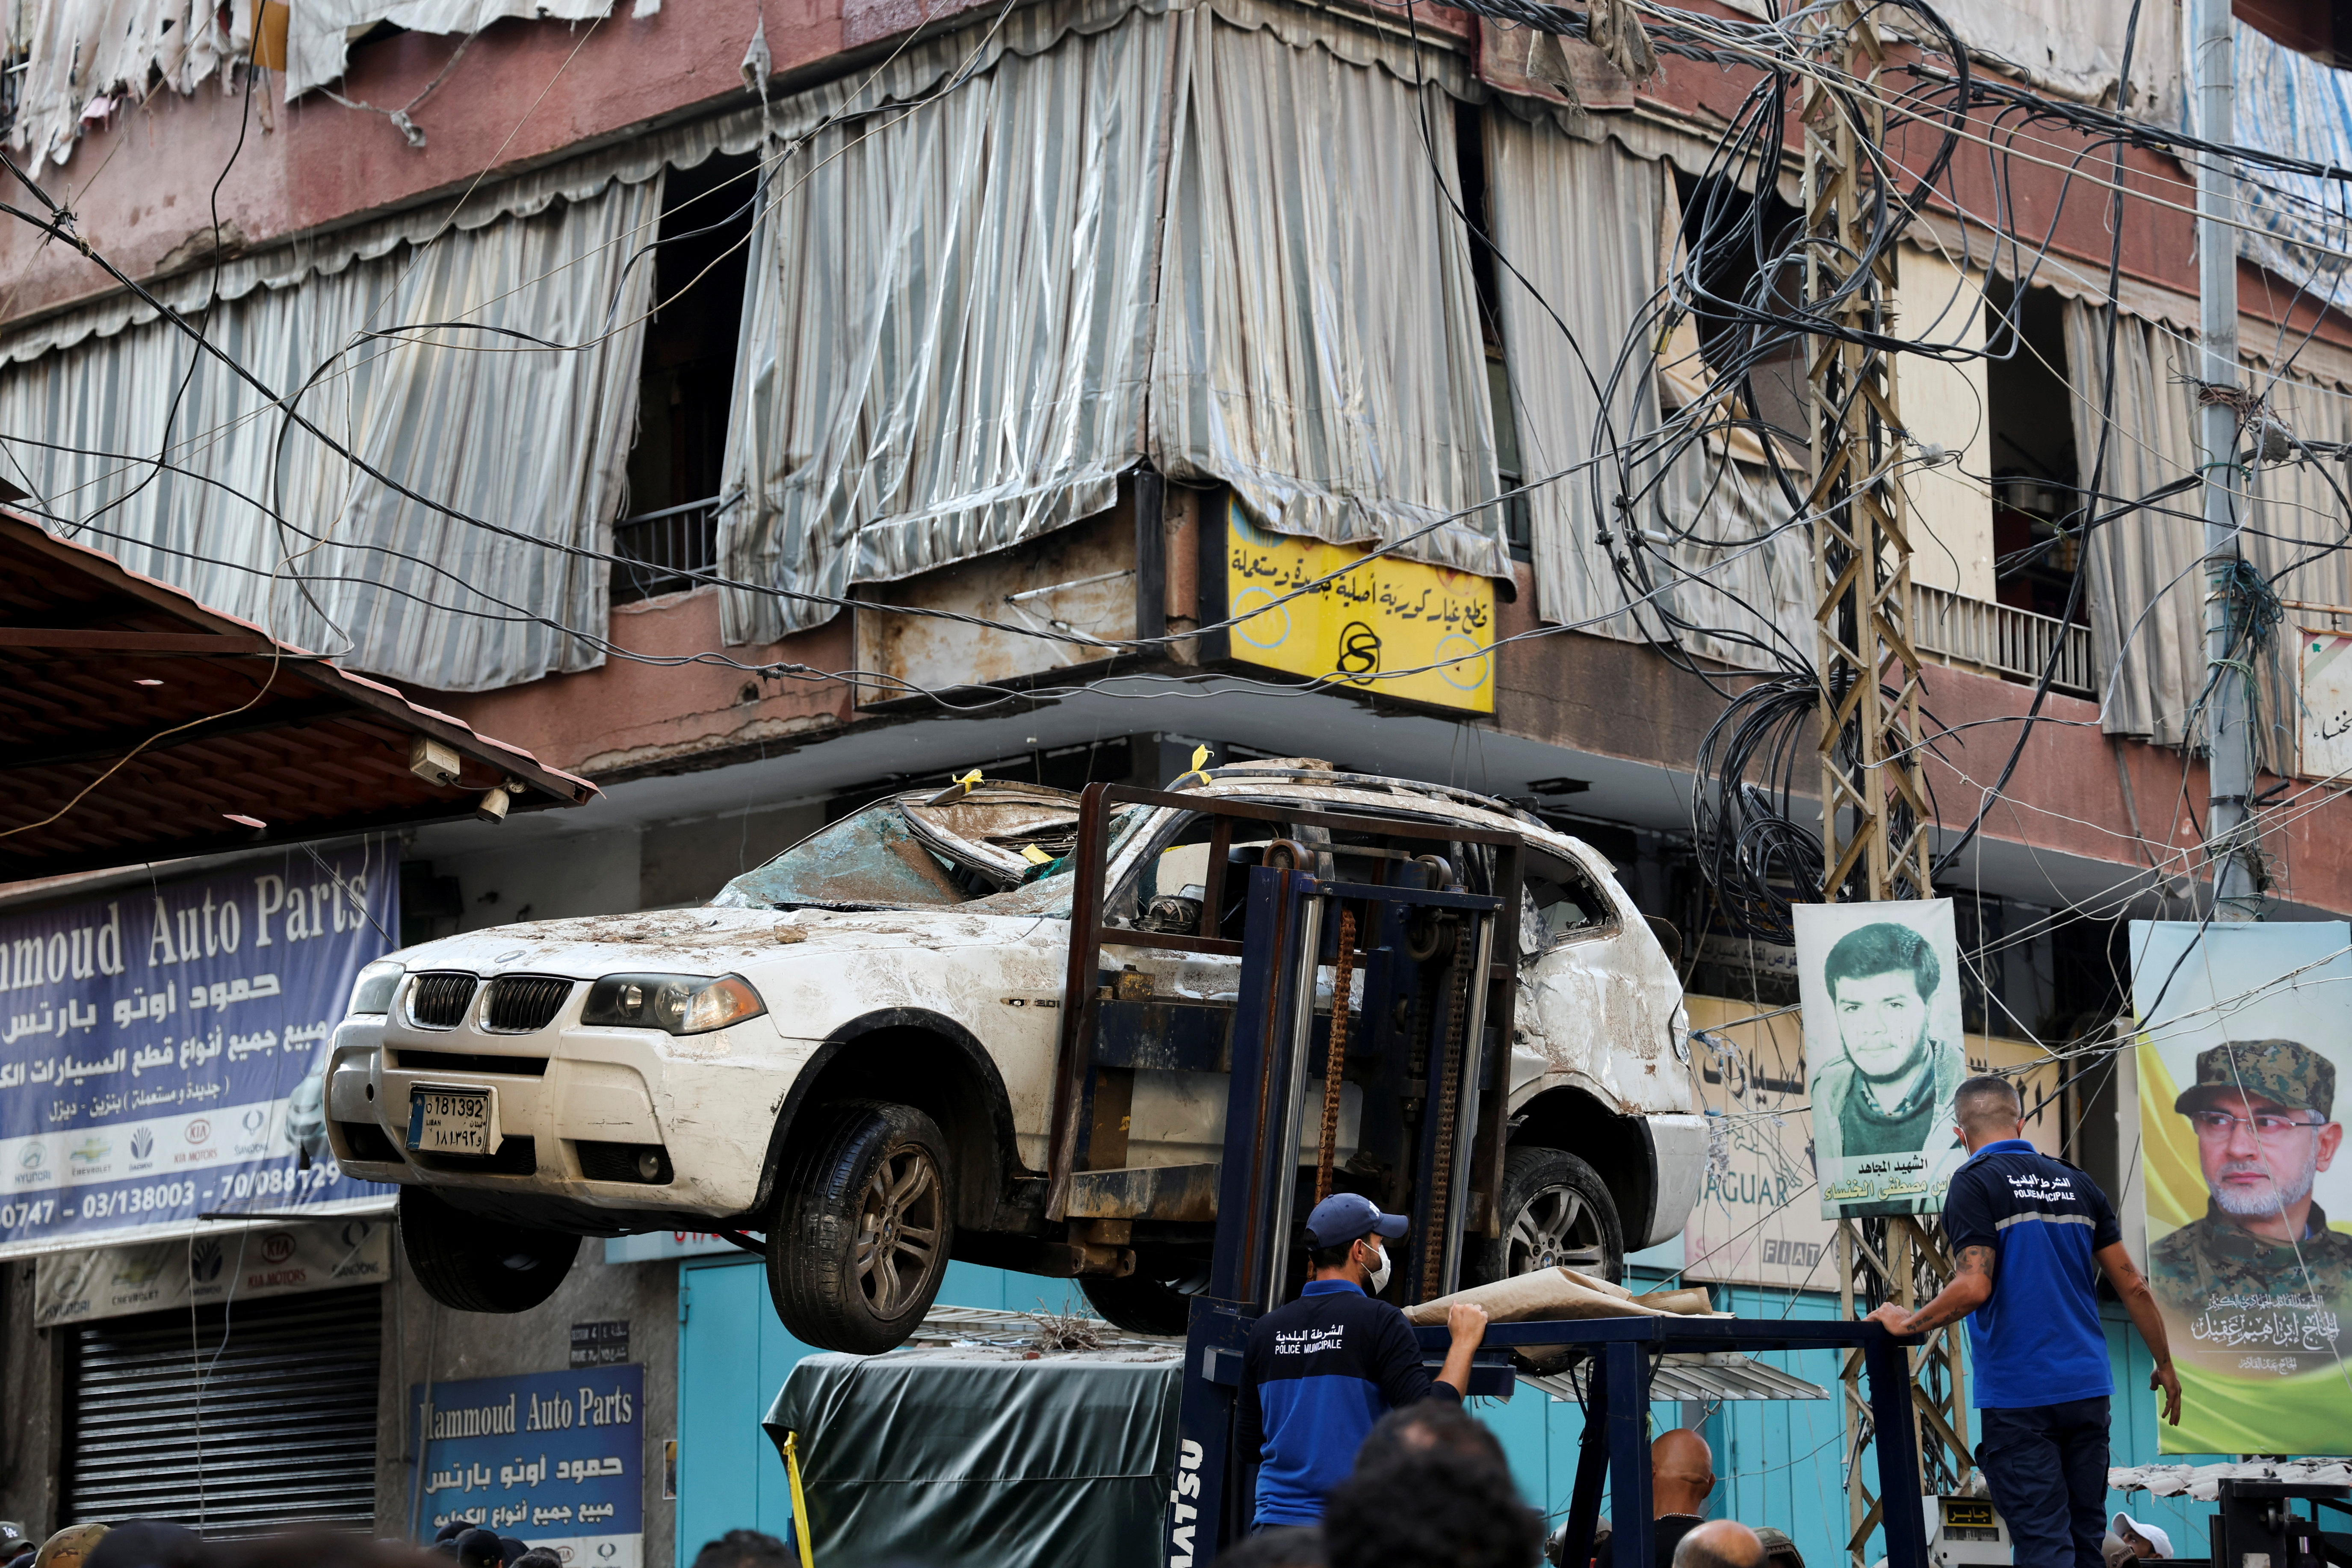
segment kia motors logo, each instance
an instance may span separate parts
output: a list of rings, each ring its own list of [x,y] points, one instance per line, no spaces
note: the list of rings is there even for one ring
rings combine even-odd
[[[186,1127],[184,1134],[185,1142],[193,1146],[208,1142],[211,1135],[211,1129],[207,1120],[199,1119],[190,1122]]]
[[[131,1150],[135,1159],[144,1161],[152,1153],[154,1142],[153,1135],[149,1128],[142,1126],[135,1130],[131,1140]]]
[[[294,1237],[289,1232],[278,1231],[267,1234],[261,1240],[260,1252],[263,1262],[272,1265],[283,1263],[293,1256],[297,1245]]]

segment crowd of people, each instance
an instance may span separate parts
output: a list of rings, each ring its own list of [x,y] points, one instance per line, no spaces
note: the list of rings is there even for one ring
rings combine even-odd
[[[563,1568],[560,1553],[459,1521],[441,1529],[431,1545],[420,1550],[352,1534],[308,1530],[267,1536],[237,1536],[209,1540],[185,1525],[163,1521],[138,1520],[113,1524],[86,1522],[60,1529],[43,1541],[32,1541],[16,1524],[0,1521],[0,1568],[428,1568],[446,1558],[464,1568]],[[800,1568],[794,1542],[760,1531],[738,1528],[701,1546],[692,1568]]]
[[[1215,1568],[1398,1568],[1402,1563],[1447,1568],[1532,1568],[1543,1562],[1563,1568],[1564,1528],[1546,1537],[1543,1516],[1518,1493],[1499,1442],[1490,1428],[1450,1401],[1426,1401],[1392,1409],[1375,1424],[1360,1446],[1352,1472],[1331,1489],[1319,1524],[1262,1525],[1215,1559]],[[1698,1514],[1714,1485],[1706,1447],[1695,1432],[1675,1431],[1653,1445],[1654,1487],[1660,1512],[1654,1532],[1661,1568],[1804,1568],[1785,1536]],[[1608,1537],[1579,1568],[1607,1563]]]

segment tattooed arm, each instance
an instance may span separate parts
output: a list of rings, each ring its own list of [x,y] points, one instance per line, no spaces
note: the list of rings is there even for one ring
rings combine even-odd
[[[2181,1387],[2170,1356],[2167,1331],[2149,1289],[2120,1242],[2098,1249],[2094,1255],[2148,1346],[2154,1363],[2149,1387],[2162,1394],[2166,1422],[2178,1426],[2181,1408]]]
[[[1868,1321],[1878,1321],[1898,1335],[1920,1334],[1958,1321],[1991,1297],[1995,1268],[1995,1248],[1988,1245],[1969,1245],[1959,1249],[1956,1276],[1936,1298],[1916,1311],[1908,1311],[1894,1303],[1884,1304],[1871,1314]]]

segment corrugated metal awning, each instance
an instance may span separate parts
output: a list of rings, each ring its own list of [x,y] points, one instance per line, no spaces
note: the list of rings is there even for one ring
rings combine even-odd
[[[274,642],[257,628],[14,515],[0,514],[0,731],[11,743],[0,764],[0,883],[347,835],[469,816],[487,791],[504,784],[513,811],[583,804],[596,787],[310,653]],[[411,770],[412,749],[423,738],[455,765],[446,782]]]

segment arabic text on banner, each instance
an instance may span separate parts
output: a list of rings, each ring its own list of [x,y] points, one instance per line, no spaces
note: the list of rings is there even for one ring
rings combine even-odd
[[[428,1412],[423,1385],[412,1386],[411,1399],[424,1439],[424,1505],[416,1522],[425,1540],[450,1522],[461,1520],[536,1546],[547,1546],[575,1568],[642,1568],[642,1444],[643,1367],[623,1365],[434,1384]]]
[[[1368,555],[1370,547],[1336,545],[1259,528],[1235,500],[1227,508],[1226,580],[1233,656],[1252,663],[1316,679],[1336,679],[1375,695],[1478,712],[1495,710],[1492,645],[1496,635],[1494,584],[1486,578],[1393,556],[1373,558],[1349,570],[1349,563]],[[1275,602],[1328,575],[1331,580],[1283,603]]]
[[[278,1214],[380,1198],[392,1189],[342,1178],[326,1142],[321,1074],[358,971],[393,947],[398,879],[383,841],[318,858],[300,852],[205,877],[127,888],[77,903],[0,917],[0,1256],[44,1250],[62,1240],[184,1234],[202,1212],[232,1211]]]

